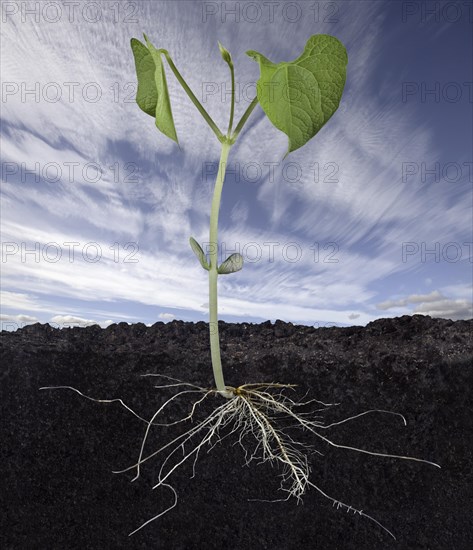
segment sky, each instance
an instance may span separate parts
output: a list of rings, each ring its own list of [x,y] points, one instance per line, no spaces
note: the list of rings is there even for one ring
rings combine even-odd
[[[209,239],[210,207],[220,149],[218,141],[166,65],[166,71],[179,146],[158,131],[152,118],[140,110],[135,102],[136,74],[129,40],[147,35],[156,48],[166,48],[186,81],[222,131],[227,128],[230,109],[230,81],[228,68],[219,55],[218,40],[232,53],[236,74],[236,121],[244,113],[255,94],[260,68],[244,53],[252,48],[275,62],[297,59],[312,34],[331,34],[344,43],[348,53],[347,81],[339,110],[311,141],[285,158],[288,137],[273,126],[258,105],[231,150],[219,217],[220,260],[237,251],[244,257],[243,271],[219,277],[219,318],[228,322],[284,321],[317,327],[363,325],[380,318],[419,314],[456,320],[473,318],[472,294],[473,244],[472,226],[473,4],[467,2],[358,0],[277,2],[215,1],[4,1],[1,5],[1,281],[1,329],[12,330],[38,321],[58,327],[180,320],[208,321],[208,279],[188,244],[191,235],[204,246]]]

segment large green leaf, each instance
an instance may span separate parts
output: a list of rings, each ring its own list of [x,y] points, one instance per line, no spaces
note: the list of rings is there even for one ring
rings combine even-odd
[[[145,34],[146,46],[136,39],[131,39],[131,47],[134,55],[138,84],[136,99],[138,106],[146,113],[154,117],[157,128],[168,137],[177,143],[178,141],[174,123],[164,67],[161,57],[161,53],[151,44]]]
[[[289,141],[287,154],[301,147],[317,133],[337,110],[342,96],[346,78],[347,53],[345,48],[339,40],[332,36],[320,34],[312,36],[308,41],[301,56],[291,62],[273,63],[261,54],[252,50],[246,53],[258,62],[260,67],[260,77],[258,81],[257,92],[258,101],[273,125],[288,136]]]

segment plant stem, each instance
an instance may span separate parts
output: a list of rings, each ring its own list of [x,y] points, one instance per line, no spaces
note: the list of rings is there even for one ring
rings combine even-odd
[[[218,293],[217,288],[218,270],[218,220],[222,191],[230,148],[235,141],[248,118],[258,103],[258,98],[254,99],[242,117],[235,130],[234,134],[230,137],[231,130],[233,122],[234,108],[234,74],[233,67],[230,65],[232,80],[232,101],[228,137],[221,140],[222,146],[218,170],[211,207],[210,221],[209,252],[210,265],[209,274],[209,322],[211,357],[213,372],[217,390],[224,396],[228,398],[233,397],[233,394],[227,390],[225,385],[221,361],[219,336],[218,321]]]
[[[244,125],[254,109],[258,104],[258,99],[259,98],[255,97],[245,112],[237,125],[233,134],[231,138],[232,143],[234,143],[242,129]]]
[[[230,139],[232,130],[234,117],[235,94],[235,79],[234,68],[233,63],[229,64],[229,65],[231,76],[231,107],[229,124],[228,128],[227,135]]]
[[[225,385],[221,361],[218,322],[218,293],[217,289],[218,271],[218,221],[221,197],[229,153],[230,149],[251,113],[258,103],[257,97],[252,101],[236,127],[235,132],[231,135],[234,117],[235,89],[234,67],[232,63],[228,64],[231,72],[232,92],[230,118],[227,136],[224,136],[189,87],[179,72],[166,50],[158,50],[165,56],[172,71],[187,94],[214,132],[222,144],[221,153],[212,202],[210,218],[209,255],[210,262],[209,277],[209,323],[211,358],[214,378],[217,390],[222,396],[229,398],[233,397],[233,393],[227,390]]]
[[[168,63],[172,71],[179,82],[188,96],[199,111],[210,127],[216,135],[220,142],[222,142],[225,136],[219,129],[213,120],[199,101],[195,95],[187,84],[175,65],[172,60],[167,50],[161,49],[158,51],[165,56]]]
[[[231,396],[225,386],[221,362],[219,336],[218,323],[218,300],[217,296],[218,260],[218,218],[222,191],[231,143],[226,140],[222,142],[221,153],[211,207],[209,244],[210,248],[209,255],[210,262],[209,279],[209,319],[210,341],[211,355],[213,372],[217,390],[223,395],[227,397]]]

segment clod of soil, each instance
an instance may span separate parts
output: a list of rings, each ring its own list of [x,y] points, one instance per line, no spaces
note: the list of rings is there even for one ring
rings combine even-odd
[[[171,482],[180,497],[174,509],[129,538],[127,534],[173,502],[172,492],[164,488],[151,491],[160,462],[151,460],[142,466],[142,478],[129,484],[133,474],[111,474],[136,462],[146,426],[117,403],[101,404],[90,401],[69,390],[38,390],[42,386],[72,386],[91,397],[106,399],[119,398],[148,420],[173,390],[155,390],[156,378],[139,376],[145,373],[160,373],[205,387],[213,385],[207,323],[199,323],[114,324],[103,330],[97,326],[59,330],[38,323],[1,336],[0,407],[2,480],[0,526],[1,547],[10,550],[77,549],[234,550],[259,549],[375,550],[386,549],[471,550],[473,546],[473,420],[473,320],[455,322],[418,315],[373,321],[365,327],[316,328],[281,322],[256,324],[219,324],[226,384],[233,385],[261,381],[299,384],[294,395],[341,403],[326,413],[327,424],[369,409],[393,410],[406,416],[407,426],[396,416],[374,413],[323,432],[334,442],[379,452],[417,457],[441,464],[441,469],[421,463],[372,456],[330,447],[309,434],[296,434],[325,455],[311,454],[312,481],[327,493],[376,518],[397,536],[396,542],[368,519],[335,507],[311,488],[300,505],[295,501],[269,503],[249,500],[285,498],[278,490],[280,470],[267,464],[244,466],[244,454],[232,435],[198,458],[193,479],[192,461],[176,473]],[[178,434],[180,427],[154,428],[146,449],[150,452]],[[167,410],[161,422],[170,422],[186,415],[191,402],[182,398]],[[224,398],[210,398],[198,414],[205,415]]]

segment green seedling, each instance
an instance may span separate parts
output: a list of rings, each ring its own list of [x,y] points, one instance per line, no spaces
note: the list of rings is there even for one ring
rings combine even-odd
[[[334,423],[325,424],[313,413],[322,412],[334,405],[315,400],[295,401],[285,393],[295,385],[276,383],[246,383],[236,387],[225,385],[221,361],[218,326],[217,280],[219,276],[233,274],[243,268],[243,257],[237,253],[231,255],[218,266],[218,221],[221,198],[229,154],[253,111],[259,105],[272,124],[288,138],[287,155],[303,146],[317,134],[335,113],[340,103],[346,79],[347,53],[342,43],[334,37],[326,35],[314,35],[307,42],[302,54],[293,61],[274,63],[252,49],[246,53],[258,64],[260,73],[255,97],[234,128],[235,94],[235,73],[231,54],[219,43],[220,55],[229,67],[232,89],[229,123],[225,133],[220,130],[180,74],[167,50],[156,49],[144,34],[145,44],[133,38],[131,42],[138,82],[136,101],[140,108],[155,119],[156,126],[165,136],[178,143],[167,84],[164,60],[221,144],[221,152],[210,212],[209,251],[208,256],[196,240],[190,236],[190,246],[209,279],[209,318],[211,358],[215,387],[205,388],[156,373],[141,375],[162,377],[168,382],[155,388],[179,388],[178,392],[165,402],[148,421],[132,410],[120,399],[103,400],[92,398],[69,386],[62,386],[94,401],[107,403],[118,402],[147,425],[137,463],[119,472],[136,471],[133,481],[139,477],[142,464],[161,453],[165,454],[158,473],[157,487],[167,487],[173,492],[173,504],[143,524],[130,535],[175,507],[178,495],[168,482],[175,470],[191,459],[195,462],[205,445],[212,447],[230,434],[235,434],[244,452],[247,465],[253,461],[277,463],[282,469],[281,490],[287,494],[285,500],[294,497],[299,500],[310,486],[334,504],[372,520],[394,538],[394,534],[372,517],[330,496],[310,481],[309,452],[322,453],[297,441],[288,432],[292,427],[303,429],[331,446],[376,456],[405,459],[439,466],[433,462],[406,456],[379,453],[335,443],[323,435],[323,431],[370,413],[384,413],[398,416],[406,424],[405,417],[398,413],[378,409],[366,411]],[[143,452],[152,425],[169,426],[193,420],[192,427],[148,456]],[[159,417],[167,406],[182,396],[196,396],[188,415],[170,424],[158,423]],[[211,396],[221,398],[210,415],[195,423],[198,407]],[[225,428],[227,432],[225,436],[220,435]],[[306,412],[312,406],[319,407]]]
[[[334,37],[326,35],[314,35],[308,41],[302,54],[292,62],[273,63],[259,53],[251,50],[246,53],[260,65],[260,77],[257,84],[257,95],[251,103],[234,130],[235,82],[234,66],[230,53],[219,43],[219,47],[222,58],[229,66],[232,86],[230,118],[226,134],[222,133],[191,90],[175,66],[166,50],[162,49],[157,50],[144,34],[146,45],[135,39],[130,40],[134,56],[138,81],[136,102],[143,111],[154,118],[157,128],[170,139],[178,142],[164,69],[163,58],[167,60],[171,69],[191,100],[207,122],[221,144],[221,153],[210,213],[209,258],[194,238],[190,237],[190,244],[202,267],[209,273],[209,318],[212,367],[217,390],[226,397],[233,397],[233,389],[225,386],[220,354],[218,327],[217,284],[218,276],[230,274],[242,270],[244,258],[238,253],[230,255],[219,267],[218,262],[218,219],[222,192],[229,153],[254,108],[259,104],[273,125],[288,136],[288,149],[286,155],[306,144],[328,121],[336,111],[341,100],[346,78],[347,54],[344,46]]]

